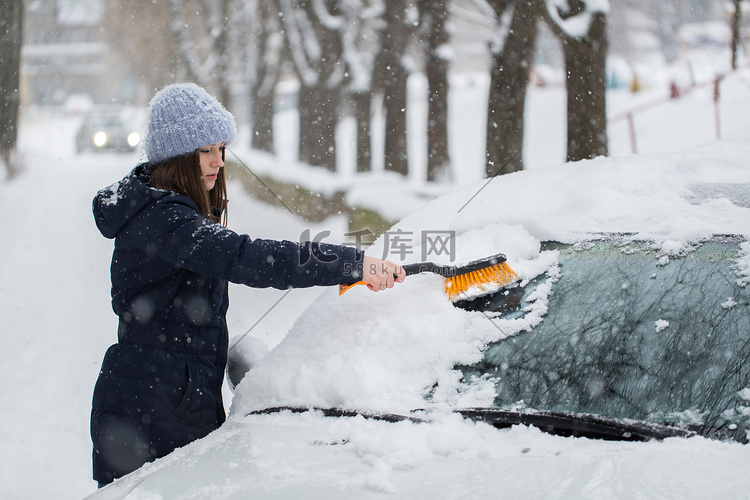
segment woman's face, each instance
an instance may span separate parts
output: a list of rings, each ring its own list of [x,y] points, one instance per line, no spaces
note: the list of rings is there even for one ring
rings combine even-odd
[[[214,187],[219,170],[224,166],[224,159],[225,143],[218,143],[205,146],[199,149],[199,160],[201,171],[201,177],[208,192]]]

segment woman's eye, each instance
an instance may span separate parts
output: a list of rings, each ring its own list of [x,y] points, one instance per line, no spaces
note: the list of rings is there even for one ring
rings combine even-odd
[[[211,151],[211,149],[200,149],[202,150],[198,150],[202,153],[210,153]]]

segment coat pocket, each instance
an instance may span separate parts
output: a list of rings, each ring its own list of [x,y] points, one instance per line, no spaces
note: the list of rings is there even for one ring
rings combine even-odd
[[[182,414],[189,408],[193,393],[195,392],[195,378],[193,369],[189,363],[185,363],[184,369],[185,373],[185,382],[184,387],[180,387],[181,395],[181,399],[174,410],[175,414]]]

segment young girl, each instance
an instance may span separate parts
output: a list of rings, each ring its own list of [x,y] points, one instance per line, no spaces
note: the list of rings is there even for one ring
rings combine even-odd
[[[98,228],[105,237],[115,239],[111,266],[112,306],[119,319],[118,342],[107,350],[94,391],[91,421],[94,478],[102,486],[217,429],[225,420],[221,391],[227,357],[228,335],[226,322],[228,281],[255,287],[288,288],[347,284],[362,280],[375,292],[404,280],[403,270],[391,262],[368,257],[354,248],[321,243],[262,240],[235,233],[225,227],[227,207],[224,148],[236,138],[235,118],[202,88],[193,84],[174,84],[158,92],[150,103],[148,132],[144,145],[148,162],[137,166],[126,178],[98,192],[92,206]]]

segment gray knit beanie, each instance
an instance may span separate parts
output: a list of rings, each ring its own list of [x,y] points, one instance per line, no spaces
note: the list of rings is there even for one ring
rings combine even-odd
[[[223,142],[229,144],[235,140],[237,132],[234,117],[213,97],[201,87],[192,83],[181,83],[167,86],[158,92],[150,102],[148,129],[144,144],[146,155],[150,163],[156,163],[194,151],[204,146]]]

